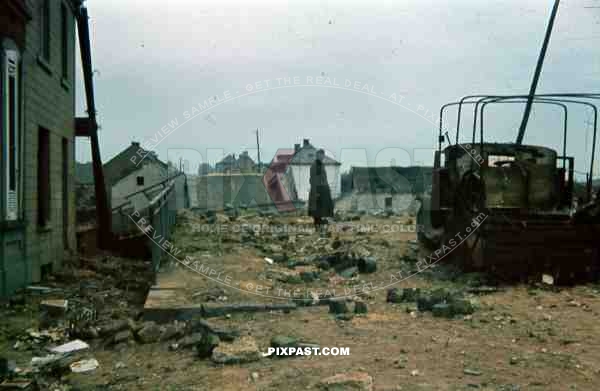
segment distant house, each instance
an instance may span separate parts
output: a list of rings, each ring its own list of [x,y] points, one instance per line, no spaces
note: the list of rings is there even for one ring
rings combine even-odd
[[[148,197],[142,193],[137,195],[132,198],[130,195],[146,188],[148,188],[167,179],[169,174],[168,165],[160,160],[154,152],[143,150],[138,142],[132,142],[130,146],[104,164],[105,179],[107,187],[107,191],[112,209],[117,208],[130,201],[136,209],[141,210],[148,204]]]
[[[291,172],[297,198],[299,200],[307,202],[310,191],[310,168],[316,158],[316,153],[318,149],[312,145],[308,139],[304,139],[302,145],[295,143],[294,154],[288,168],[289,172]],[[327,156],[326,155],[323,163],[325,167],[330,188],[332,198],[338,198],[341,194],[341,174],[340,169],[341,163]]]
[[[236,170],[237,170],[237,161],[235,155],[236,154],[228,154],[220,161],[215,164],[215,171],[219,173],[230,172]]]
[[[237,159],[235,154],[229,154],[220,161],[215,165],[215,171],[219,173],[225,173],[254,172],[256,169],[256,165],[254,161],[250,157],[247,151],[243,151]]]
[[[175,181],[175,203],[172,207],[176,210],[189,207],[188,188],[186,176],[171,164],[165,163],[159,159],[155,152],[145,150],[141,147],[139,142],[132,142],[130,146],[114,157],[104,165],[105,179],[113,216],[113,233],[122,233],[125,228],[122,217],[125,211],[132,209],[145,213],[152,199],[162,191],[171,178]]]
[[[245,151],[240,154],[238,159],[237,161],[237,165],[240,171],[243,172],[252,172],[256,170],[256,165],[252,158],[249,155],[247,151]]]
[[[279,150],[274,157],[263,176],[263,183],[268,192],[272,202],[276,204],[277,207],[280,211],[285,210],[293,210],[293,202],[298,200],[296,188],[291,170],[288,169],[289,164],[292,160],[294,155],[294,150]]]

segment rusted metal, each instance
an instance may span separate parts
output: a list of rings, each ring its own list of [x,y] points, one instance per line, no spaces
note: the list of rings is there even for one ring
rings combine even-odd
[[[513,103],[526,103],[527,95],[472,95],[441,107],[438,135],[439,143],[435,158],[432,193],[423,199],[424,208],[419,212],[418,217],[429,224],[428,233],[419,236],[424,242],[444,244],[455,238],[455,234],[469,225],[474,216],[486,216],[480,226],[453,253],[452,257],[467,268],[486,270],[507,278],[525,278],[537,273],[552,273],[558,282],[600,274],[598,258],[599,245],[595,239],[600,231],[600,204],[577,208],[574,192],[574,158],[565,154],[568,134],[568,106],[572,104],[584,105],[594,110],[594,144],[597,130],[597,107],[587,100],[600,99],[600,94],[578,94],[542,94],[534,96],[533,103],[548,104],[560,107],[564,114],[562,125],[562,156],[550,148],[512,143],[486,143],[484,137],[484,119],[485,107],[490,104]],[[448,146],[442,150],[444,123],[443,119],[444,109],[458,105],[456,144]],[[459,144],[460,117],[463,104],[474,104],[472,143]],[[444,166],[440,166],[440,153],[445,153]],[[479,124],[479,140],[475,139]]]
[[[441,152],[441,137],[443,126],[443,113],[447,107],[458,105],[456,135],[456,142],[459,143],[460,124],[463,104],[474,104],[473,129],[472,143],[475,143],[476,129],[479,105],[490,99],[494,99],[496,103],[501,103],[508,99],[523,99],[528,97],[524,95],[470,95],[461,98],[458,102],[454,102],[443,105],[440,110],[439,130],[440,142],[438,147]],[[594,110],[595,121],[593,138],[592,143],[592,157],[590,160],[590,173],[593,172],[597,134],[597,106],[585,100],[564,99],[569,98],[596,100],[600,99],[600,93],[558,93],[556,94],[540,94],[536,95],[535,99],[541,102],[551,102],[577,104],[586,105]],[[588,174],[588,179],[586,182],[588,201],[591,200],[592,186],[592,176]],[[566,133],[563,136],[563,156],[566,152]],[[467,101],[467,99],[480,98],[476,101]],[[484,138],[481,138],[481,144]]]

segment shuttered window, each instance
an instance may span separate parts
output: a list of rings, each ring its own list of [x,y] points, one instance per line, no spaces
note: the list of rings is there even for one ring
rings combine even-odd
[[[19,216],[20,170],[19,172],[20,158],[19,102],[19,54],[17,50],[5,50],[2,57],[1,90],[2,113],[0,118],[2,118],[2,137],[3,183],[4,194],[2,198],[4,202],[3,208],[5,220],[17,220]]]

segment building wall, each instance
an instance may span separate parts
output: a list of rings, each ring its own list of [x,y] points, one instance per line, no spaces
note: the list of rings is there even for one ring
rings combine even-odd
[[[190,206],[205,210],[222,210],[226,204],[231,204],[234,206],[239,206],[243,204],[248,206],[255,205],[261,206],[268,205],[272,205],[273,203],[262,181],[262,175],[252,174],[245,174],[241,175],[211,175],[193,178],[189,179],[197,181],[191,188],[195,187],[197,191],[196,202]]]
[[[63,82],[61,73],[61,22],[60,1],[50,1],[50,60],[47,68],[36,61],[40,46],[40,34],[39,11],[41,1],[29,0],[28,4],[33,12],[33,19],[29,23],[26,34],[26,52],[23,59],[24,65],[24,120],[25,160],[24,172],[25,218],[28,223],[27,232],[26,257],[32,261],[31,280],[36,281],[40,279],[40,269],[42,265],[52,264],[54,269],[59,267],[64,256],[63,225],[68,224],[68,248],[75,251],[74,147],[75,85],[75,20],[70,9],[69,31],[71,35],[69,53],[70,59],[69,78]],[[39,229],[37,225],[38,199],[37,189],[38,173],[37,161],[38,145],[38,133],[40,125],[50,131],[50,182],[51,186],[50,215],[50,224],[46,230]],[[68,139],[69,162],[68,166],[69,222],[63,222],[62,163],[62,138]]]
[[[61,1],[50,1],[50,62],[40,63],[37,56],[40,51],[40,12],[41,0],[26,0],[27,5],[32,12],[33,19],[29,21],[26,27],[24,48],[21,48],[21,91],[22,187],[21,198],[24,240],[20,242],[12,242],[4,253],[4,286],[0,286],[0,295],[10,294],[15,288],[24,284],[40,280],[42,267],[51,265],[54,270],[60,267],[66,252],[76,251],[75,233],[74,149],[75,81],[75,21],[73,11],[68,0],[64,2],[68,9],[69,51],[69,70],[67,79],[62,79],[61,52]],[[38,134],[40,126],[49,131],[50,166],[50,212],[49,224],[44,227],[38,227]],[[63,139],[67,140],[68,160],[67,196],[68,220],[63,220],[63,166],[62,147]],[[64,240],[63,226],[67,228],[67,240]]]
[[[380,166],[378,167],[352,167],[351,173],[353,190],[359,192],[365,193],[370,192],[372,193],[385,191],[389,192],[393,191],[399,193],[422,193],[427,190],[431,183],[432,167],[418,166],[400,167]]]
[[[344,211],[365,212],[369,213],[386,210],[386,199],[391,198],[392,202],[391,209],[398,213],[402,213],[413,216],[416,215],[419,203],[416,199],[414,194],[408,193],[394,193],[383,191],[376,191],[378,192],[366,193],[352,192],[335,203],[336,210]]]
[[[115,183],[111,189],[111,204],[112,208],[119,206],[127,201],[126,196],[160,182],[167,178],[167,171],[162,165],[154,163],[143,164],[142,167]],[[149,201],[143,193],[132,197],[130,197],[135,209],[140,210],[146,207]],[[138,175],[144,177],[144,186],[137,186],[137,179]]]
[[[290,167],[296,187],[298,199],[307,203],[309,197],[310,189],[310,165],[302,164],[304,165],[290,165]],[[332,198],[335,199],[341,195],[341,179],[340,166],[334,165],[326,165],[326,172]]]

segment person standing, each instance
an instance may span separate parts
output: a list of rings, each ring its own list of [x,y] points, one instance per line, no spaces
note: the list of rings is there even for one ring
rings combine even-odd
[[[333,217],[334,207],[328,182],[324,164],[325,152],[321,148],[316,154],[316,159],[311,166],[310,171],[310,187],[308,211],[309,215],[313,217],[315,229],[323,232],[326,227],[328,217]]]

